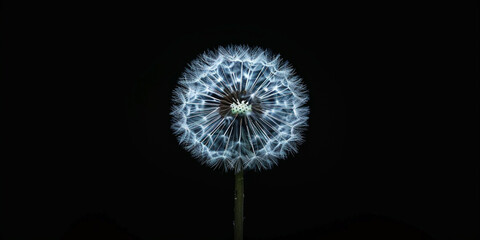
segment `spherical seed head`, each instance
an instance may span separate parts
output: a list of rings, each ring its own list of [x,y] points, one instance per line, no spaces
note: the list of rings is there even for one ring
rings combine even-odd
[[[174,90],[172,112],[172,128],[180,143],[204,164],[215,168],[222,167],[226,170],[233,169],[237,171],[241,169],[268,169],[277,164],[278,160],[286,158],[288,154],[296,152],[299,144],[304,140],[302,136],[307,124],[309,109],[305,104],[308,100],[307,90],[288,63],[282,60],[279,55],[272,55],[269,51],[259,48],[250,48],[246,46],[229,46],[206,52],[190,63],[179,81],[179,86]]]

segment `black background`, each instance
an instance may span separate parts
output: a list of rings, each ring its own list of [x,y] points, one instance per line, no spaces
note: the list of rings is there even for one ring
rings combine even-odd
[[[272,170],[246,173],[245,237],[251,239],[479,239],[478,94],[478,6],[357,5],[296,5],[286,2],[263,6],[253,3],[191,5],[185,2],[174,5],[163,3],[24,3],[4,2],[2,8],[2,81],[5,154],[1,161],[0,232],[4,239],[230,239],[233,233],[233,176],[231,172],[214,171],[196,162],[177,142],[170,129],[171,92],[186,65],[205,50],[232,44],[246,44],[270,49],[290,62],[309,89],[311,111],[306,139],[296,155],[289,157]]]

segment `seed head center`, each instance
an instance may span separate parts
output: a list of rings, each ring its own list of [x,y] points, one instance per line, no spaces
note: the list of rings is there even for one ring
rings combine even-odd
[[[235,100],[230,106],[232,114],[246,114],[252,111],[252,105],[247,102],[244,101],[246,100],[242,100],[241,103],[239,100]]]

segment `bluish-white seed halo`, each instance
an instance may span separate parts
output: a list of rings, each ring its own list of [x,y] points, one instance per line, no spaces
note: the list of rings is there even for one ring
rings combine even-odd
[[[269,51],[256,47],[238,46],[220,47],[213,51],[207,51],[189,64],[179,81],[173,93],[172,120],[172,128],[180,144],[193,154],[202,163],[215,168],[222,168],[226,170],[253,169],[257,170],[268,169],[277,164],[279,159],[285,159],[289,153],[295,153],[303,140],[302,135],[307,126],[309,110],[305,104],[308,100],[307,90],[300,77],[296,76],[292,67],[278,55],[274,55]]]

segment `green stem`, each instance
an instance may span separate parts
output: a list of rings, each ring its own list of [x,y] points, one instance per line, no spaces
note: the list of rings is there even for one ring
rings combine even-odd
[[[244,177],[243,168],[242,168],[237,172],[235,174],[235,183],[234,206],[234,240],[243,240],[243,218],[244,196]]]

